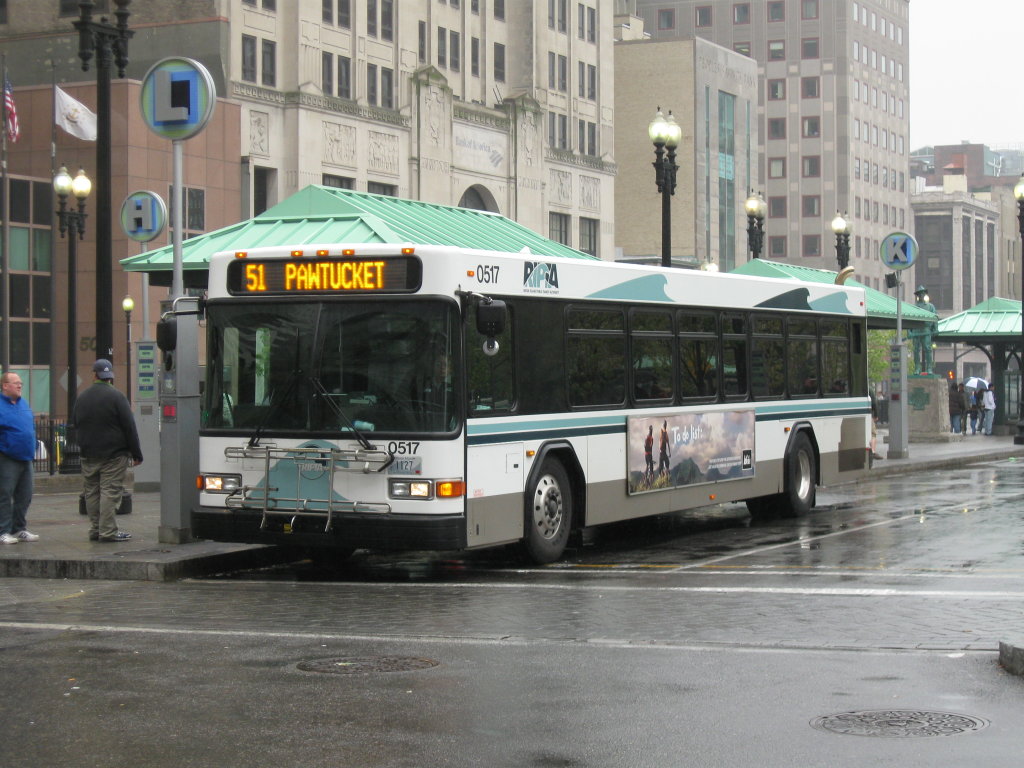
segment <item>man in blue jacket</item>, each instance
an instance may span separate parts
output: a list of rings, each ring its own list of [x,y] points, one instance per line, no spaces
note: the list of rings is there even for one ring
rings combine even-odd
[[[131,539],[131,533],[119,531],[115,515],[124,493],[124,482],[128,467],[140,465],[143,460],[138,433],[126,396],[112,386],[114,375],[111,363],[101,358],[93,364],[95,382],[78,397],[75,403],[72,422],[76,428],[81,457],[84,498],[90,521],[89,540],[104,542],[119,542]]]
[[[26,529],[26,515],[33,495],[33,462],[36,446],[33,414],[27,402],[21,397],[22,381],[17,374],[8,372],[0,376],[0,544],[13,544],[36,541],[40,538]]]

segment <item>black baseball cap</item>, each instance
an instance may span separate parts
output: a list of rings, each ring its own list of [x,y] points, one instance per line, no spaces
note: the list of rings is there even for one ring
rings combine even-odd
[[[114,374],[112,364],[107,359],[97,359],[93,366],[93,371],[97,379],[110,380],[114,379]]]

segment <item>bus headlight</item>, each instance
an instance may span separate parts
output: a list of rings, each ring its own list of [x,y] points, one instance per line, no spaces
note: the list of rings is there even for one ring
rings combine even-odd
[[[227,474],[223,475],[199,475],[199,490],[214,493],[230,493],[240,489],[242,480],[240,475]]]
[[[433,483],[428,480],[389,480],[389,495],[393,498],[408,498],[429,499],[433,497]]]

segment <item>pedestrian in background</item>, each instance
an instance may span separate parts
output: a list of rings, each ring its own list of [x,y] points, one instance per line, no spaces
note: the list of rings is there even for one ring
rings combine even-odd
[[[961,426],[963,415],[967,408],[966,398],[962,388],[959,388],[955,382],[950,384],[948,398],[949,403],[948,406],[952,432],[959,434],[961,431]]]
[[[83,484],[83,494],[90,522],[89,539],[102,542],[119,542],[132,538],[130,533],[118,530],[116,512],[124,493],[125,478],[128,467],[140,465],[143,460],[138,433],[126,396],[112,386],[114,375],[111,363],[103,358],[93,363],[95,382],[77,398],[71,423],[76,429],[80,448]]]
[[[965,389],[965,385],[961,383],[956,386],[963,403],[963,409],[960,418],[960,432],[966,435],[967,424],[969,409],[969,397]]]
[[[37,541],[39,536],[28,531],[26,527],[26,517],[33,493],[33,463],[36,447],[36,441],[33,414],[29,405],[21,396],[23,383],[17,374],[8,372],[0,376],[0,544],[11,544]]]
[[[980,391],[976,391],[969,396],[968,409],[972,435],[976,434],[977,430],[980,410],[979,401]]]
[[[992,434],[994,415],[996,404],[993,392],[991,386],[983,388],[982,403],[984,417],[983,434],[991,436]]]

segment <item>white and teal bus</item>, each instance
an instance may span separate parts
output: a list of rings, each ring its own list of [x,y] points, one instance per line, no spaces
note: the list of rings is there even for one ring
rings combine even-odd
[[[752,515],[805,513],[814,505],[816,487],[856,479],[867,469],[871,409],[867,393],[865,300],[862,288],[444,246],[373,244],[255,248],[211,257],[206,308],[207,360],[200,442],[199,506],[192,513],[197,537],[322,549],[342,556],[358,548],[462,550],[518,543],[535,563],[560,559],[571,533],[586,527],[721,503],[745,501]]]

